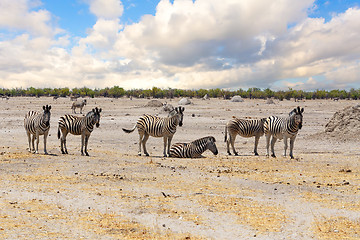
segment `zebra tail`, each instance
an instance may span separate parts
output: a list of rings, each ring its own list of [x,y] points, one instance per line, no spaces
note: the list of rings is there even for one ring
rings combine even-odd
[[[128,129],[122,128],[123,131],[127,133],[131,133],[132,132],[136,129],[137,125],[136,123],[135,125],[132,129]]]
[[[58,139],[60,139],[60,130],[58,126],[58,135],[57,133]]]

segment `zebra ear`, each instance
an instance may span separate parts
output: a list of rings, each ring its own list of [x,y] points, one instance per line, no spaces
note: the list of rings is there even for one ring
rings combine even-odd
[[[180,107],[181,112],[184,112],[185,108],[184,107]]]
[[[101,107],[98,112],[100,113],[102,111]]]
[[[51,104],[48,108],[49,112],[51,108]]]
[[[45,106],[43,106],[43,110],[45,110]]]
[[[301,108],[301,113],[305,112],[304,111],[304,108]]]
[[[91,111],[95,113],[95,109],[91,109],[93,110]]]

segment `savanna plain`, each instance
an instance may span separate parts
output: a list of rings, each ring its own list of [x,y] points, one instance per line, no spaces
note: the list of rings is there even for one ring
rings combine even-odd
[[[60,142],[57,138],[57,121],[62,115],[70,113],[72,101],[68,98],[55,99],[48,97],[34,98],[16,97],[0,101],[0,239],[360,239],[360,168],[359,139],[325,134],[325,126],[336,112],[346,107],[358,105],[360,101],[350,100],[309,100],[297,102],[286,100],[282,101],[274,100],[275,104],[267,104],[265,100],[244,99],[244,103],[220,99],[191,99],[192,104],[185,106],[184,123],[174,135],[173,142],[189,142],[204,136],[215,136],[219,153],[216,157],[208,150],[201,159],[179,159],[162,157],[163,139],[150,137],[147,146],[150,156],[138,156],[138,130],[130,134],[124,133],[121,128],[132,128],[139,116],[146,113],[167,116],[161,107],[145,107],[150,99],[108,98],[88,98],[83,114],[95,107],[102,108],[100,127],[94,129],[89,140],[89,158],[80,154],[80,136],[67,135],[68,156],[60,153]],[[224,140],[225,123],[233,116],[259,118],[275,115],[285,117],[297,106],[304,107],[303,124],[295,142],[294,159],[283,157],[283,141],[278,141],[275,146],[276,158],[266,157],[265,137],[260,138],[258,156],[253,155],[254,138],[243,138],[238,136],[235,143],[239,156],[227,156]],[[43,137],[40,138],[39,155],[27,152],[28,143],[23,123],[25,114],[30,110],[40,111],[45,104],[51,105],[51,126],[47,147],[49,155],[43,155]],[[177,106],[179,99],[159,100]]]

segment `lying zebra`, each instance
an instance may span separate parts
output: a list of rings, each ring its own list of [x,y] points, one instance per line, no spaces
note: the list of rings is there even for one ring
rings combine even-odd
[[[267,157],[269,154],[269,148],[270,138],[272,135],[271,146],[272,157],[276,157],[274,151],[274,146],[277,139],[284,139],[284,156],[286,156],[287,144],[287,139],[290,138],[290,156],[293,160],[293,150],[295,139],[299,130],[302,128],[302,122],[303,118],[302,113],[304,112],[304,108],[300,108],[299,106],[294,109],[289,113],[289,117],[285,118],[281,118],[276,116],[272,116],[266,119],[264,126],[264,131],[266,138]]]
[[[87,104],[87,100],[85,98],[84,100],[80,102],[76,102],[78,101],[73,102],[71,109],[72,109],[72,112],[76,114],[76,108],[80,108],[80,114],[82,114],[82,110],[85,105]]]
[[[51,112],[50,114],[51,106],[45,105],[47,106],[43,106],[43,113],[41,113],[34,111],[29,111],[25,116],[24,121],[24,125],[28,138],[29,148],[29,152],[34,151],[34,153],[38,153],[38,148],[40,135],[44,135],[44,153],[47,154],[46,146],[48,133],[50,128],[50,120]],[[34,143],[35,139],[37,139],[36,145],[36,149],[35,150]],[[32,134],[32,138],[31,140],[31,136]]]
[[[210,136],[207,137],[205,137],[201,138],[189,143],[176,143],[171,146],[169,156],[171,157],[184,158],[200,158],[204,156],[200,155],[207,150],[209,150],[215,155],[219,154],[215,143],[216,141],[214,137]]]
[[[144,155],[149,156],[149,155],[146,149],[146,143],[149,137],[149,136],[158,137],[163,137],[164,143],[164,147],[163,154],[165,158],[170,152],[170,147],[172,138],[176,131],[177,125],[182,126],[183,122],[183,113],[185,109],[184,107],[176,107],[175,110],[176,113],[172,116],[163,118],[150,115],[146,114],[140,117],[135,125],[132,129],[127,129],[123,128],[123,132],[129,133],[133,132],[138,127],[139,139],[139,150],[138,155],[141,156],[141,146],[143,146]]]
[[[66,143],[66,137],[68,133],[75,135],[81,135],[81,153],[83,156],[85,151],[86,156],[90,156],[87,151],[88,142],[90,135],[94,128],[94,124],[98,128],[100,124],[100,114],[102,110],[101,107],[99,110],[97,107],[91,111],[84,117],[79,117],[71,115],[65,115],[60,118],[58,124],[58,138],[61,142],[61,150],[62,154],[68,154]],[[83,151],[84,147],[86,149]]]
[[[234,155],[238,155],[238,154],[235,149],[234,144],[237,134],[238,134],[243,137],[249,138],[250,137],[255,137],[254,155],[255,153],[256,157],[258,154],[257,150],[258,144],[260,137],[264,135],[264,133],[263,126],[266,119],[267,118],[257,119],[239,119],[235,117],[234,117],[226,124],[225,131],[225,140],[224,140],[227,144],[227,152],[230,156],[231,154],[229,146],[231,144]],[[229,138],[226,137],[229,132]]]

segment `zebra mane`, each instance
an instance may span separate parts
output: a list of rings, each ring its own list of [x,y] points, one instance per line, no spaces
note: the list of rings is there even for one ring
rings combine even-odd
[[[204,137],[193,141],[192,143],[197,144],[200,142],[203,142],[208,140],[208,139],[213,142],[216,142],[216,139],[212,136],[206,136],[208,137]]]
[[[89,111],[86,115],[86,117],[89,117],[95,113],[93,111]]]

